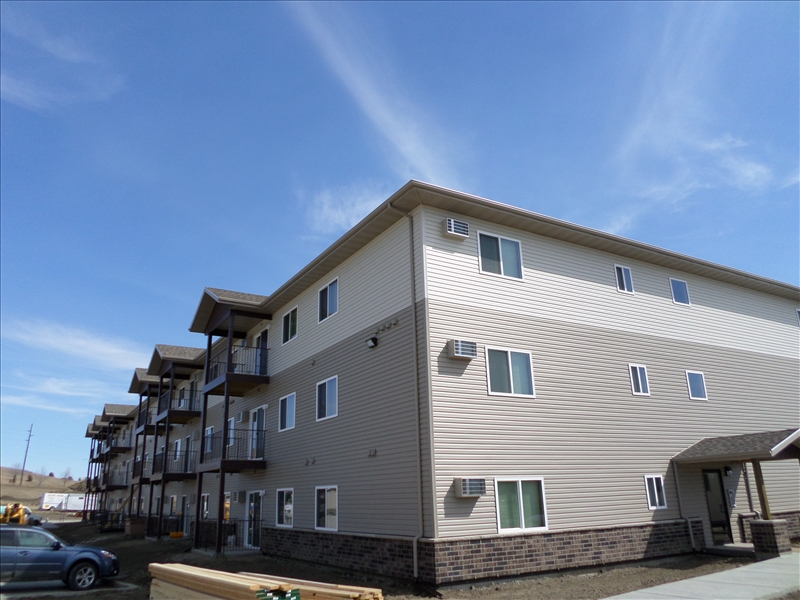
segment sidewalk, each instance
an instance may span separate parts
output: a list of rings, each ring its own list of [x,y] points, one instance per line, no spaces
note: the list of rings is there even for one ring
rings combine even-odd
[[[793,592],[800,590],[800,552],[792,552],[776,558],[720,572],[661,585],[607,598],[606,600],[661,600],[668,599],[713,600],[767,600],[779,598]]]

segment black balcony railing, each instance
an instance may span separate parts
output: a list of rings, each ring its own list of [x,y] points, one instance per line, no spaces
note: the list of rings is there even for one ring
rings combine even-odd
[[[229,430],[227,444],[223,447],[223,432],[203,436],[204,452],[204,462],[211,462],[224,459],[233,460],[263,460],[265,456],[265,445],[266,429],[236,429]]]
[[[263,520],[233,519],[222,521],[222,550],[227,551],[259,549],[261,532]],[[194,524],[194,537],[195,547],[199,549],[212,550],[216,549],[217,520],[204,519]]]
[[[147,425],[151,425],[155,423],[155,420],[157,411],[154,407],[149,409],[140,409],[137,419],[137,427],[141,427]]]
[[[192,473],[196,472],[197,460],[197,451],[171,451],[167,453],[159,453],[155,455],[153,465],[153,473]]]
[[[180,390],[172,390],[172,393],[168,390],[160,395],[158,406],[158,413],[162,413],[168,409],[172,410],[201,411],[201,406],[202,394],[198,391],[182,389]]]
[[[129,481],[129,475],[128,471],[111,471],[111,472],[104,474],[102,478],[104,485],[111,486],[126,486]]]
[[[263,348],[244,346],[234,346],[231,353],[232,359],[231,364],[227,364],[227,348],[223,349],[212,357],[209,362],[209,373],[207,376],[207,381],[212,381],[224,373],[233,373],[255,375],[267,375],[267,349]]]
[[[133,469],[133,477],[150,477],[152,473],[152,461],[148,460],[144,461],[139,460],[134,462]]]
[[[114,436],[109,440],[104,443],[106,451],[116,448],[120,447],[129,448],[133,446],[133,437],[132,433],[123,434],[121,433]]]

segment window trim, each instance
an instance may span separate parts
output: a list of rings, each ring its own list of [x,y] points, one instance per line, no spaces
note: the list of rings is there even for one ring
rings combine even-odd
[[[646,365],[629,363],[628,368],[632,395],[637,396],[651,396],[650,388],[651,389]],[[633,369],[643,369],[644,371],[645,381],[647,389],[647,392],[636,392],[634,384],[633,373]],[[641,374],[639,374],[640,384],[641,388]]]
[[[691,400],[708,401],[708,391],[707,386],[705,380],[704,372],[690,370],[686,370],[685,373],[688,393]],[[692,396],[692,391],[690,382],[689,377],[690,374],[699,374],[702,378],[703,385],[705,396],[701,397]]]
[[[338,532],[338,519],[339,515],[338,506],[339,496],[338,485],[325,485],[321,486],[315,486],[314,505],[314,522],[315,530],[322,531],[327,531]],[[336,489],[336,528],[320,527],[317,524],[318,504],[317,506],[318,498],[318,491],[321,489],[327,490]],[[326,496],[326,504],[327,502],[327,494]],[[326,510],[327,512],[327,505]]]
[[[281,318],[282,327],[281,344],[282,346],[290,342],[298,337],[299,329],[299,314],[298,305],[295,305],[294,307],[284,313]],[[286,316],[291,314],[293,311],[297,311],[296,322],[296,329],[294,335],[290,337],[284,341],[284,320]],[[290,320],[291,323],[291,317]]]
[[[339,395],[339,389],[338,374],[317,382],[315,389],[315,413],[316,421],[318,422],[330,419],[338,416],[338,411],[339,403],[338,399]],[[319,407],[318,403],[319,401],[318,392],[319,386],[324,383],[326,384],[326,413],[327,411],[327,382],[332,380],[336,378],[336,412],[331,415],[327,415],[321,418],[319,416]]]
[[[486,375],[487,391],[488,395],[493,396],[531,398],[536,398],[535,379],[531,352],[526,350],[516,349],[487,345],[484,349],[486,368]],[[490,367],[488,353],[490,350],[501,351],[508,353],[510,381],[512,390],[513,390],[513,374],[511,362],[510,353],[514,352],[528,355],[531,378],[532,390],[533,394],[516,394],[512,392],[508,393],[500,392],[493,392],[491,389],[491,384]]]
[[[227,424],[227,432],[228,436],[227,445],[229,447],[235,445],[235,437],[234,433],[236,430],[236,417],[229,417]]]
[[[278,399],[278,432],[288,431],[294,429],[296,425],[296,392],[292,392]],[[287,408],[288,406],[288,398],[294,395],[294,421],[291,427],[287,427],[281,428],[281,412],[283,404],[283,400],[287,400]],[[337,410],[338,408],[338,401],[337,403]]]
[[[213,453],[213,442],[214,426],[212,425],[205,428],[204,437],[203,449],[204,453]]]
[[[339,312],[339,277],[337,276],[326,285],[319,288],[317,292],[318,306],[317,315],[319,324],[338,314]],[[330,305],[330,293],[329,288],[333,283],[337,283],[337,300],[336,305],[337,307],[336,312],[328,313],[326,317],[322,319],[319,319],[319,307],[320,309],[319,302],[320,300],[319,295],[321,291],[327,288],[328,290],[327,299],[328,297],[328,308]]]
[[[635,295],[635,287],[633,283],[632,270],[631,268],[626,266],[615,263],[614,266],[614,275],[616,286],[618,292],[627,294],[631,295]],[[623,269],[623,284],[625,280],[624,275],[624,270],[628,271],[630,278],[631,286],[631,290],[624,289],[620,289],[619,284],[619,280],[617,274],[617,269]]]
[[[652,475],[644,475],[645,491],[648,505],[648,509],[652,511],[656,510],[660,510],[668,508],[665,485],[663,476],[659,474]],[[664,503],[663,506],[653,505],[651,504],[648,485],[648,479],[659,480]],[[656,498],[658,498],[658,494],[656,490]]]
[[[276,488],[276,503],[275,526],[288,529],[293,528],[295,511],[294,509],[295,503],[295,499],[294,488]],[[279,523],[279,515],[281,511],[281,507],[278,500],[280,492],[287,492],[287,491],[292,493],[292,524],[288,525],[284,523]],[[338,523],[338,513],[337,515],[337,525]],[[338,495],[337,497],[337,505],[338,503]],[[285,500],[284,502],[284,509],[285,507]],[[338,512],[338,505],[337,510]]]
[[[688,283],[686,280],[681,280],[676,278],[670,277],[669,279],[671,296],[673,304],[684,306],[692,306]],[[686,293],[688,301],[687,303],[681,302],[676,301],[675,296],[673,285],[673,282],[678,282],[683,283],[686,287]]]
[[[201,519],[206,519],[210,518],[211,514],[210,509],[210,493],[202,493],[200,496],[200,507],[199,505]],[[206,516],[203,516],[205,506]]]
[[[525,281],[525,270],[524,266],[521,240],[480,230],[476,230],[477,238],[477,251],[479,271],[482,274],[498,277],[508,280],[519,281]],[[501,274],[483,270],[481,251],[480,240],[481,235],[495,238],[499,240],[505,239],[517,243],[519,247],[520,267],[521,277],[518,278],[510,275],[505,275],[502,258],[502,249],[500,253]],[[498,241],[499,247],[500,242]]]
[[[495,502],[496,524],[498,535],[518,535],[519,533],[549,531],[549,520],[547,515],[545,485],[543,476],[513,476],[509,477],[494,477],[494,496]],[[540,527],[524,528],[524,511],[522,504],[521,481],[538,481],[541,487],[543,515],[545,525]],[[523,526],[519,528],[501,528],[500,521],[499,482],[513,482],[517,483],[517,487],[520,511],[520,522]]]

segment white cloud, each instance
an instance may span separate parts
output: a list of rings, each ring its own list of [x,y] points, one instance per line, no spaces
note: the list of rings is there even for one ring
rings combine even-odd
[[[37,397],[25,396],[11,396],[3,394],[0,398],[0,405],[11,405],[52,412],[65,413],[78,416],[89,415],[93,415],[96,411],[89,408],[85,408],[67,405],[57,404],[43,400]]]
[[[28,392],[52,395],[76,397],[107,398],[119,394],[120,390],[104,382],[93,380],[67,379],[55,377],[38,377],[22,373],[17,373],[14,378],[28,383],[18,384],[19,385],[9,384],[3,386],[8,388]]]
[[[334,189],[328,189],[315,193],[310,204],[307,214],[312,227],[317,233],[325,234],[345,231],[360,221],[391,194],[385,187],[372,183],[358,182],[348,186],[344,186]]]
[[[94,368],[129,370],[148,364],[150,357],[146,351],[129,341],[116,338],[107,338],[83,330],[45,321],[15,321],[3,326],[2,337],[36,349],[49,351],[85,360],[87,364]]]
[[[79,63],[98,63],[98,59],[93,56],[79,45],[77,41],[68,35],[54,35],[47,31],[43,25],[7,4],[3,7],[0,25],[5,32],[27,42],[36,48],[49,54],[60,61]]]
[[[365,115],[391,146],[397,157],[393,168],[405,178],[414,178],[449,187],[459,187],[456,171],[452,164],[452,136],[440,131],[420,109],[413,104],[392,72],[388,61],[370,39],[368,31],[357,26],[346,14],[342,5],[297,2],[288,4],[322,54],[329,67],[342,83]]]

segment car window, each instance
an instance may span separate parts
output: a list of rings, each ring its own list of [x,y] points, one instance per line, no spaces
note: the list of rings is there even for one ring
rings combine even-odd
[[[10,530],[2,529],[0,532],[0,546],[16,546],[16,541],[14,533],[14,530]]]
[[[19,546],[32,547],[50,547],[54,541],[50,537],[40,532],[34,531],[25,531],[19,530]]]

